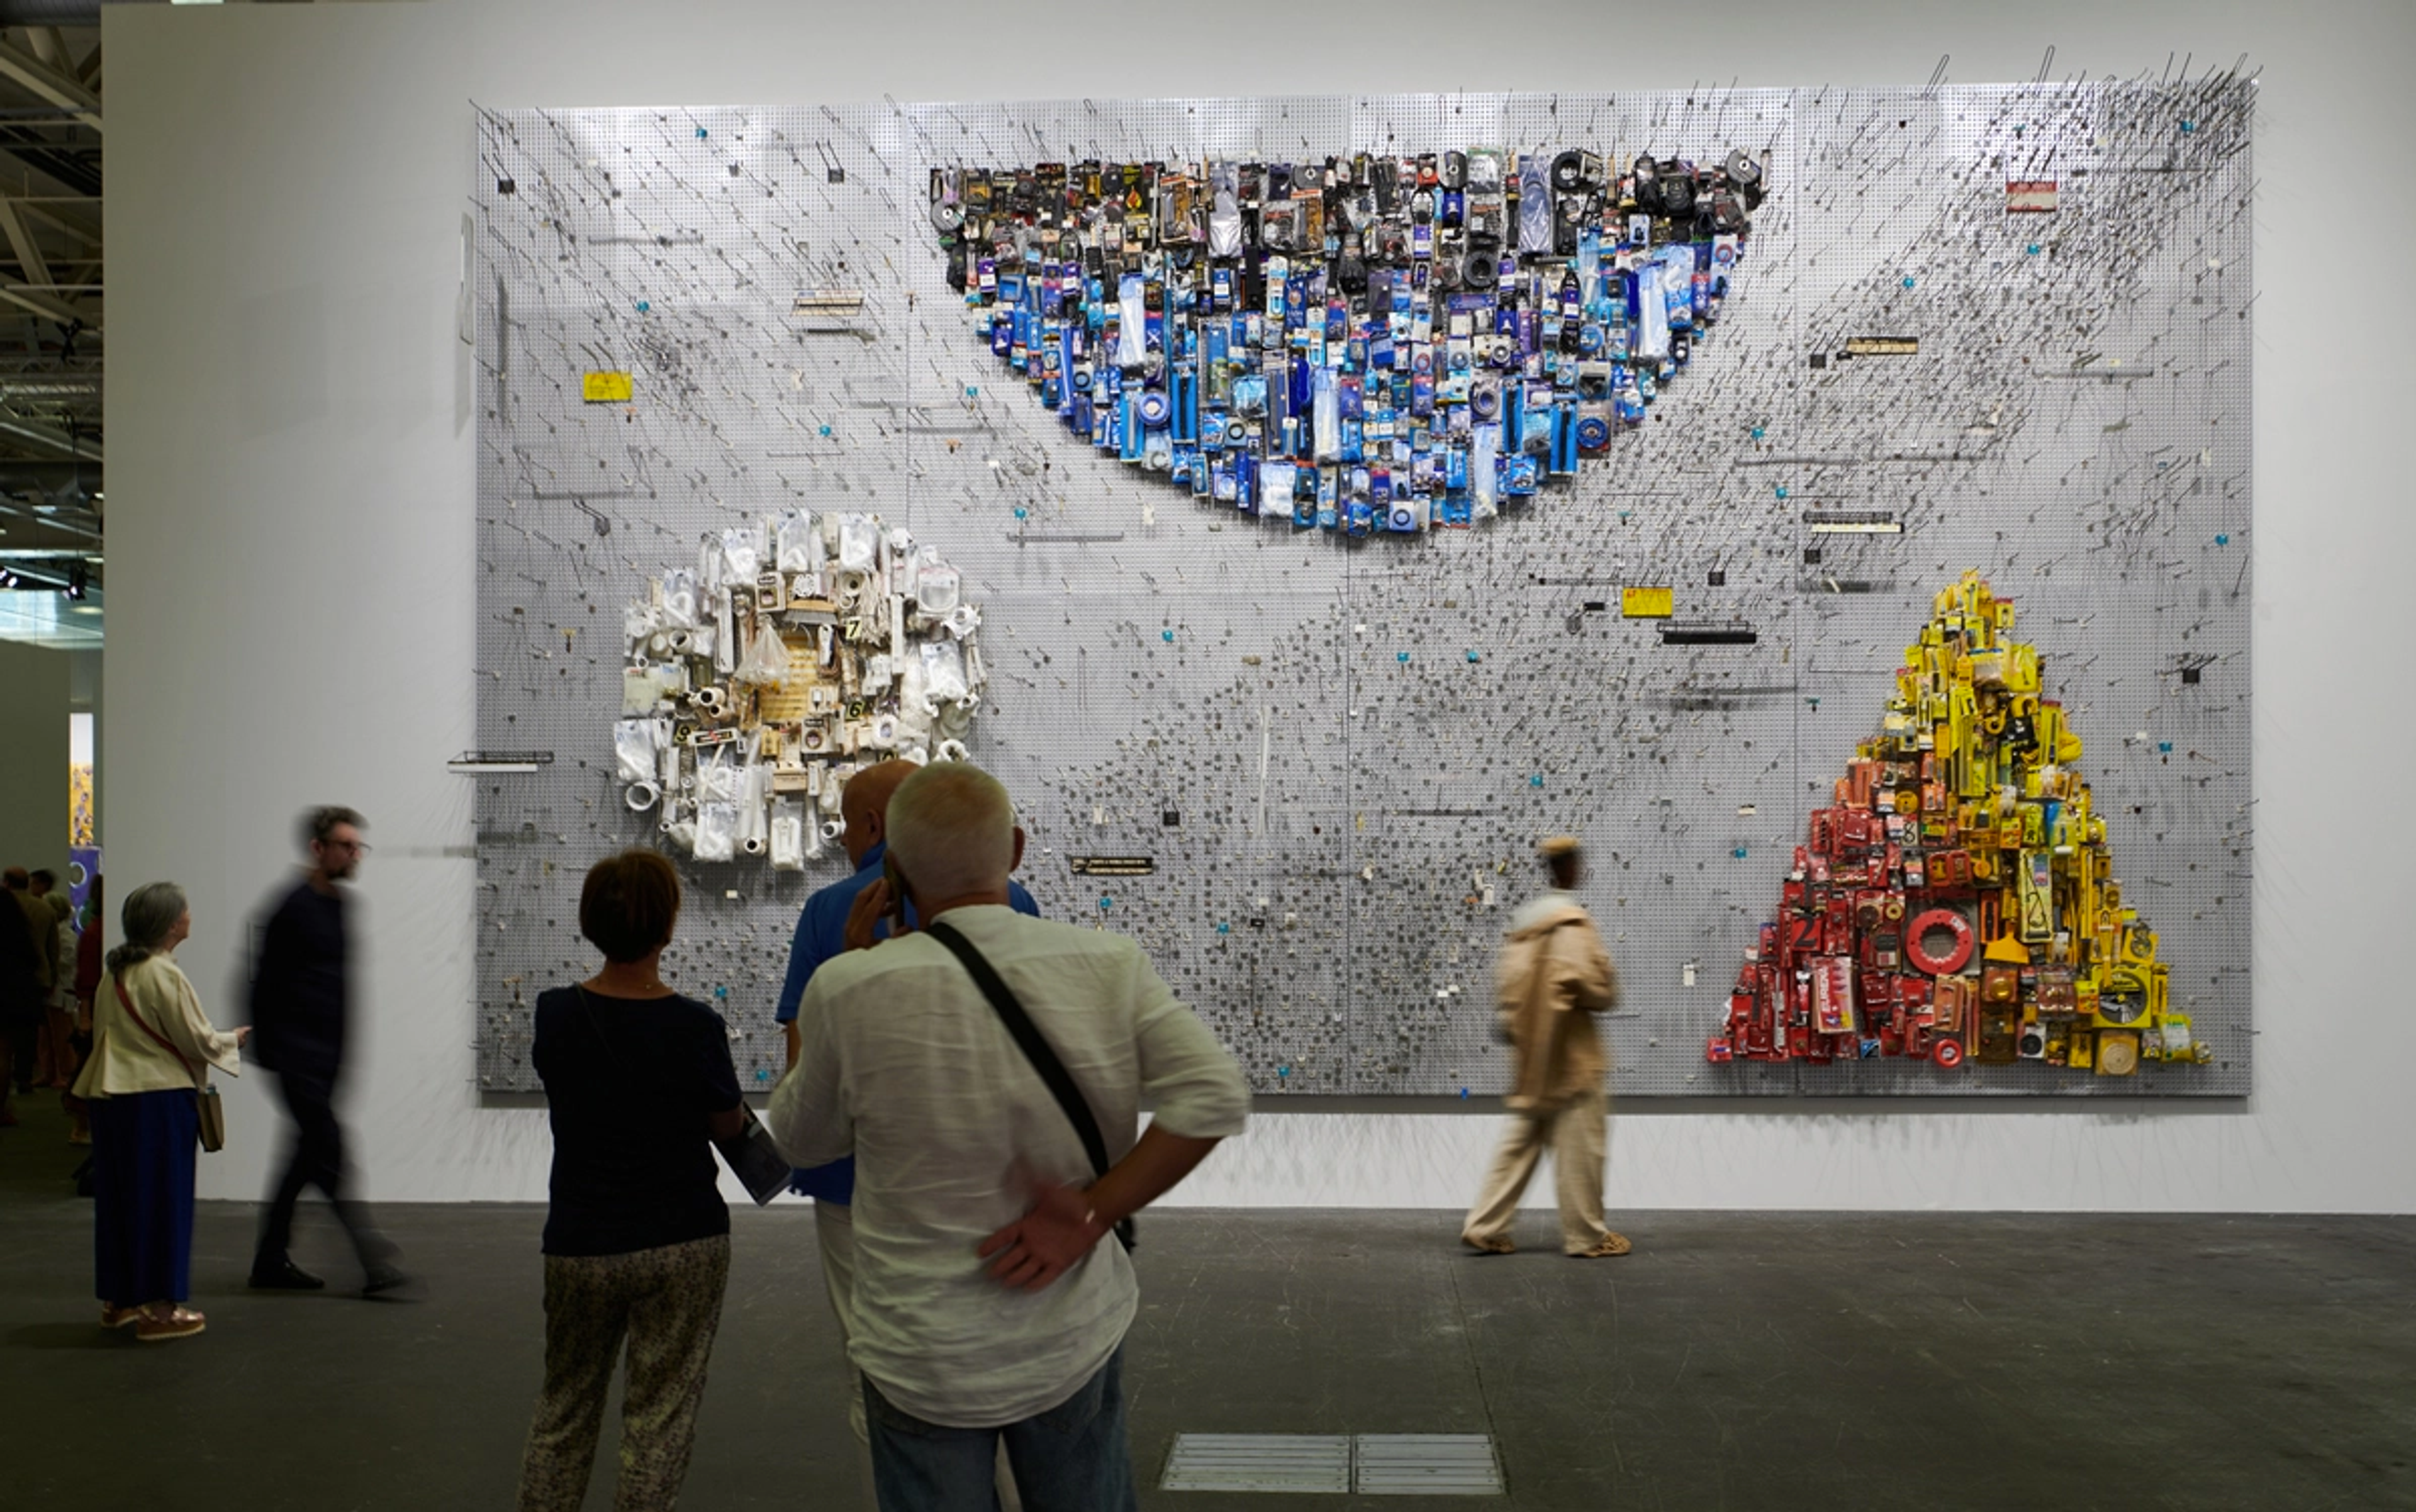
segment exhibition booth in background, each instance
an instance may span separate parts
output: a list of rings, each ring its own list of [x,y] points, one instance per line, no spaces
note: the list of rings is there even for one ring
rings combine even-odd
[[[1940,15],[1910,6],[1732,8],[1677,75],[1593,8],[1533,6],[1481,21],[1428,5],[1386,13],[1397,50],[1371,49],[1364,21],[1267,8],[1125,19],[1077,46],[978,6],[820,13],[755,5],[424,4],[109,9],[104,33],[112,71],[112,655],[101,757],[115,885],[171,876],[191,890],[196,930],[180,959],[220,1019],[232,1016],[246,916],[293,858],[291,817],[306,802],[344,801],[370,815],[355,1117],[369,1196],[383,1202],[541,1200],[550,1148],[541,1102],[482,1083],[485,906],[479,781],[447,764],[494,740],[494,559],[481,549],[480,469],[494,461],[476,328],[497,318],[474,240],[496,208],[486,152],[497,123],[626,107],[731,107],[850,119],[919,101],[1352,98],[1494,90],[1544,98],[1709,87],[1919,91],[1925,81],[1987,83],[2255,70],[2254,265],[2288,298],[2253,307],[2254,433],[2206,437],[2254,461],[2255,522],[2227,547],[2253,556],[2253,795],[2221,822],[2253,847],[2247,1091],[2211,1097],[1629,1096],[1613,1127],[1610,1207],[2403,1212],[2416,1206],[2416,1172],[2393,1157],[2416,1132],[2396,1083],[2416,1045],[2389,966],[2396,861],[2416,839],[2396,784],[2408,726],[2385,673],[2413,527],[2393,500],[2411,295],[2348,249],[2404,245],[2411,211],[2387,191],[2345,201],[2320,165],[2406,135],[2413,110],[2393,77],[2416,22],[2374,7],[2209,18],[2183,5]],[[1257,1119],[1174,1199],[1200,1205],[1458,1207],[1492,1141],[1487,1100],[1418,1093],[1261,1096]],[[1702,941],[1697,1057],[1753,925],[1777,900],[1743,896],[1734,937]],[[272,1142],[243,1138],[203,1165],[204,1196],[256,1199]],[[1561,645],[1488,645],[1487,670],[1561,676]],[[234,1126],[267,1129],[273,1111],[252,1077],[228,1086]],[[617,660],[618,589],[596,643]],[[1112,466],[1068,444],[1054,467]],[[2142,913],[2190,907],[2190,897],[2140,898]],[[583,831],[575,794],[551,825]]]

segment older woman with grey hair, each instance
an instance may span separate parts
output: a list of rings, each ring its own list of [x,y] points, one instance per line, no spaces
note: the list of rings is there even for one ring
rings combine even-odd
[[[125,942],[106,959],[107,978],[94,999],[94,1051],[72,1091],[90,1105],[95,1187],[97,1287],[104,1327],[134,1326],[139,1340],[163,1340],[200,1333],[206,1323],[203,1313],[188,1308],[200,1090],[207,1084],[208,1066],[238,1072],[237,1051],[249,1031],[219,1032],[211,1024],[173,954],[192,928],[186,893],[174,883],[159,882],[136,888],[121,910]]]

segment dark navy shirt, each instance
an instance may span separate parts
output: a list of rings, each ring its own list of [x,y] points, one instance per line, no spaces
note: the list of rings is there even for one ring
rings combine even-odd
[[[824,962],[846,952],[845,925],[858,895],[882,874],[886,842],[875,843],[853,875],[818,890],[808,900],[796,927],[785,978],[776,1007],[776,1021],[785,1024],[795,1021],[802,997],[815,971]],[[799,1194],[843,1206],[852,1201],[854,1165],[852,1157],[820,1167],[797,1171],[790,1189]],[[1010,904],[1017,913],[1037,917],[1037,905],[1020,884],[1010,881]],[[886,938],[890,930],[886,916],[875,926],[878,937]]]
[[[729,1232],[706,1118],[739,1106],[740,1096],[724,1022],[712,1009],[685,996],[626,1000],[574,987],[547,990],[537,1000],[531,1062],[545,1084],[554,1143],[543,1249],[549,1255],[585,1256],[628,1253]]]
[[[340,1070],[349,1023],[346,902],[340,888],[323,895],[306,878],[283,897],[267,918],[260,939],[249,1005],[253,1033],[249,1048],[260,1064],[282,1074],[332,1080]]]

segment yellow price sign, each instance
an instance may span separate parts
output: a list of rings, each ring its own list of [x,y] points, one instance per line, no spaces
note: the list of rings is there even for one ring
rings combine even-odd
[[[583,375],[583,401],[590,403],[627,402],[633,398],[633,382],[631,373],[625,371],[593,371]]]
[[[1669,618],[1674,613],[1674,589],[1668,586],[1626,587],[1622,590],[1621,610],[1623,618]]]

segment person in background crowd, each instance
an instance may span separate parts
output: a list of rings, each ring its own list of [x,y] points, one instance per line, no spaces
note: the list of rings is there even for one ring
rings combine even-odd
[[[71,898],[57,886],[57,875],[47,868],[31,871],[29,892],[50,908],[55,919],[50,943],[53,987],[47,1004],[38,1056],[44,1075],[38,1077],[37,1085],[46,1089],[64,1091],[71,1086],[77,1064],[69,1042],[72,1033],[72,975],[76,939]]]
[[[71,990],[75,1015],[69,1044],[75,1065],[80,1068],[92,1052],[95,994],[102,976],[104,885],[101,876],[95,875],[88,889],[82,930],[78,937]],[[68,1142],[73,1145],[90,1145],[88,1106],[70,1090],[62,1095],[62,1102],[70,1121]]]
[[[883,822],[903,900],[876,879],[857,900],[859,917],[912,902],[920,930],[829,962],[816,972],[800,1007],[801,1056],[774,1095],[768,1128],[787,1154],[809,1167],[853,1154],[857,1161],[851,1353],[862,1371],[878,1499],[885,1512],[990,1507],[996,1451],[1004,1443],[1025,1506],[1054,1512],[1126,1512],[1137,1505],[1120,1383],[1121,1346],[1139,1308],[1133,1268],[1121,1243],[1099,1243],[1245,1126],[1249,1097],[1239,1066],[1126,938],[1021,915],[1009,906],[1009,880],[1024,844],[1006,793],[992,777],[962,762],[925,766],[898,787]],[[1050,1051],[1070,1082],[1060,1104],[1031,1056]],[[1007,1025],[1011,994],[1043,1047],[1028,1054]],[[1106,1171],[1095,1171],[1074,1119],[1078,1108],[1095,1124]],[[1155,1108],[1146,1133],[1138,1128],[1144,1096]],[[995,974],[1001,997],[980,986],[976,971]]]
[[[615,1512],[673,1507],[685,1475],[730,1267],[729,1221],[710,1142],[736,1137],[745,1119],[725,1022],[710,1007],[678,994],[660,978],[660,958],[674,930],[681,899],[677,872],[660,854],[634,849],[596,864],[582,884],[579,927],[606,960],[587,982],[541,993],[536,1005],[531,1063],[544,1082],[554,1145],[544,1238],[546,1376],[525,1445],[518,1503],[521,1512],[573,1512],[582,1504],[614,1366],[627,1338],[627,1369]]]
[[[249,1286],[274,1290],[319,1290],[325,1282],[294,1263],[289,1249],[295,1209],[304,1188],[314,1186],[324,1193],[353,1243],[364,1274],[363,1295],[375,1295],[405,1284],[407,1278],[395,1264],[395,1247],[377,1232],[364,1206],[347,1197],[343,1135],[333,1108],[348,1038],[350,997],[348,904],[341,884],[355,876],[369,848],[360,837],[365,821],[352,809],[326,805],[304,815],[301,838],[310,859],[302,878],[274,904],[261,934],[249,997],[255,1056],[263,1066],[276,1073],[279,1093],[295,1126],[289,1156],[267,1204],[251,1268]]]
[[[122,921],[126,942],[107,957],[108,980],[95,1009],[95,1051],[72,1090],[90,1105],[94,1138],[96,1271],[101,1324],[109,1329],[132,1324],[140,1340],[156,1341],[199,1334],[205,1326],[204,1314],[188,1308],[199,1121],[197,1095],[212,1067],[238,1074],[238,1051],[250,1031],[219,1032],[212,1026],[173,952],[190,935],[191,918],[185,892],[172,882],[139,886],[127,899]]]
[[[1463,1241],[1484,1254],[1509,1254],[1515,1247],[1510,1232],[1521,1197],[1548,1146],[1554,1158],[1563,1251],[1573,1258],[1601,1258],[1628,1254],[1631,1243],[1605,1226],[1603,1211],[1608,1099],[1604,1085],[1608,1066],[1593,1020],[1619,1002],[1618,976],[1596,928],[1575,893],[1586,874],[1578,840],[1563,835],[1542,841],[1537,851],[1550,876],[1551,887],[1513,915],[1497,966],[1497,1016],[1516,1056],[1515,1085],[1505,1101],[1511,1117],[1479,1196],[1464,1221]]]
[[[819,968],[849,949],[846,932],[852,908],[865,889],[881,878],[886,854],[885,810],[900,784],[920,767],[898,759],[867,767],[849,779],[841,794],[842,844],[854,869],[852,875],[814,892],[801,913],[775,1016],[786,1033],[789,1069],[796,1066],[800,1036],[795,1021],[802,996]],[[795,1173],[791,1190],[813,1198],[815,1228],[826,1293],[838,1323],[840,1359],[852,1384],[856,1375],[848,1359],[848,1331],[853,1264],[852,1212],[854,1163],[850,1157]],[[859,1442],[869,1445],[862,1393],[849,1390],[850,1424]],[[1002,1454],[998,1487],[1002,1512],[1017,1512],[1012,1477]],[[1009,904],[1019,913],[1037,917],[1037,905],[1021,885],[1009,882]],[[873,938],[887,937],[889,919],[877,920]]]
[[[0,1127],[17,1126],[13,1096],[30,1091],[38,1039],[49,986],[43,975],[44,956],[36,929],[35,908],[28,893],[29,880],[25,869],[11,867],[0,878]]]

